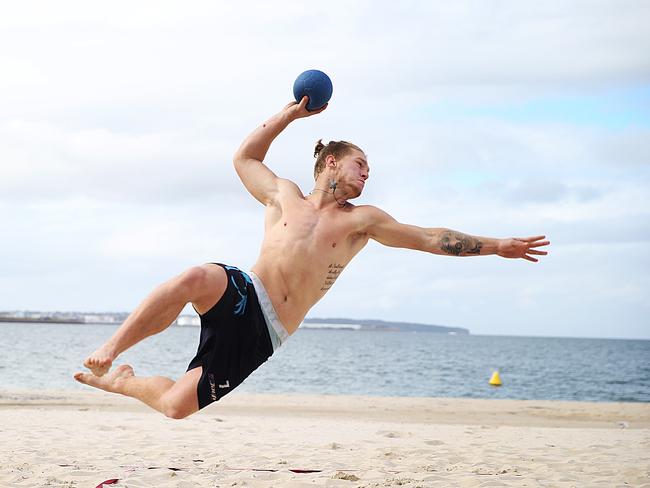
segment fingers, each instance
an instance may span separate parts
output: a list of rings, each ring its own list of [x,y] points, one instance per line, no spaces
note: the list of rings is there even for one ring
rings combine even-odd
[[[513,238],[518,241],[523,242],[530,244],[529,247],[536,247],[545,246],[550,244],[550,241],[546,240],[538,243],[547,236],[541,235],[541,236],[537,236],[521,238]]]
[[[327,102],[325,105],[318,109],[310,112],[312,113],[310,114],[318,114],[325,110],[328,106]]]
[[[533,262],[538,262],[540,261],[536,258],[535,258],[530,255],[534,255],[543,256],[548,255],[548,251],[540,251],[533,249],[528,249],[522,257],[527,260]],[[530,246],[533,247],[535,246]]]
[[[550,244],[550,241],[545,241],[538,243],[534,243],[529,246],[531,248],[545,246]]]
[[[328,107],[328,103],[318,109],[312,110],[308,110],[307,105],[309,101],[309,96],[305,96],[298,102],[291,102],[287,104],[284,108],[284,110],[291,110],[295,117],[300,118],[318,114],[324,111]]]
[[[542,235],[540,236],[527,237],[523,237],[513,238],[516,240],[524,242],[533,242],[545,239],[546,236]]]
[[[548,252],[546,251],[538,251],[533,249],[529,249],[526,253],[526,254],[543,255],[548,255]]]

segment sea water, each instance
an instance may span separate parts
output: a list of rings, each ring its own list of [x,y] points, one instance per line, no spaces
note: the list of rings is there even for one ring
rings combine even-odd
[[[454,335],[426,333],[300,329],[272,357],[240,386],[238,390],[253,393],[299,393],[314,394],[537,399],[650,402],[650,341],[634,340]],[[113,333],[116,327],[108,325],[0,323],[0,390],[76,390],[89,388],[75,382],[71,376],[82,369],[82,360]],[[162,375],[175,379],[184,373],[198,346],[199,327],[171,327],[162,333],[148,338],[122,355],[115,364],[130,363],[138,375]],[[504,386],[492,387],[487,382],[495,369],[499,372]]]

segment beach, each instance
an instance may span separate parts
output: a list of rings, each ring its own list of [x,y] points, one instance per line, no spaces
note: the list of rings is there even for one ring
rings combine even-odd
[[[131,399],[100,392],[56,391],[4,391],[0,393],[0,487],[95,487],[106,480],[119,480],[108,487],[375,487],[424,487],[551,486],[555,487],[620,486],[650,487],[650,404],[439,398],[245,394],[236,392],[185,420],[170,420]]]

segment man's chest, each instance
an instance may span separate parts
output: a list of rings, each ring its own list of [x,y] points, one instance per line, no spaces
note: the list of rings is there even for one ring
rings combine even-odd
[[[298,242],[303,242],[322,251],[330,250],[337,254],[353,246],[358,239],[358,231],[353,218],[349,214],[317,212],[308,210],[290,210],[284,212],[277,226],[287,240]]]

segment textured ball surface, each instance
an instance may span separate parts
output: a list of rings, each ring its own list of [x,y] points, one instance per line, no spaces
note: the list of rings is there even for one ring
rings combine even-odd
[[[317,70],[307,70],[298,76],[294,83],[293,89],[294,97],[298,103],[304,95],[308,96],[309,98],[306,108],[311,111],[319,109],[329,101],[332,95],[333,87],[331,80],[324,72]]]

